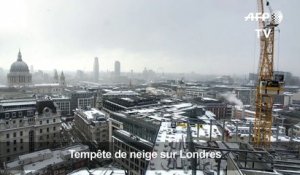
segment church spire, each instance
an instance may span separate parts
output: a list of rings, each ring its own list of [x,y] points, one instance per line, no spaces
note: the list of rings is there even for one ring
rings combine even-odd
[[[61,86],[65,86],[66,85],[65,78],[63,71],[62,70],[60,77],[60,84]]]
[[[18,57],[17,61],[22,61],[22,57],[20,49],[19,50]]]

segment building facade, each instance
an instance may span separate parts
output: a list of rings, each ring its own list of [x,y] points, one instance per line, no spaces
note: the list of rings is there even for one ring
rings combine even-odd
[[[60,140],[60,128],[61,124],[60,117],[60,111],[57,110],[53,102],[49,100],[38,101],[34,99],[20,99],[18,100],[4,100],[0,101],[0,140],[2,148],[0,151],[0,161],[2,162],[9,161],[17,157],[18,155],[39,150],[44,148],[48,148],[57,146]]]
[[[93,92],[88,91],[84,90],[73,90],[65,89],[66,97],[67,95],[70,99],[71,112],[73,115],[73,110],[77,109],[75,108],[79,108],[83,109],[88,107],[91,108],[95,107],[96,101],[96,94]]]
[[[203,105],[206,110],[210,111],[216,115],[216,119],[221,119],[230,118],[231,116],[232,115],[228,115],[228,109],[227,104],[219,100],[211,98],[207,98],[203,97],[201,98],[196,98],[194,99],[195,103],[201,105],[202,107]]]
[[[135,152],[151,152],[153,148],[153,143],[152,143],[132,134],[123,130],[115,130],[113,133],[112,141],[113,145],[112,147],[112,151],[115,155],[115,153],[120,151],[122,152],[126,152],[128,157],[126,158],[115,158],[114,161],[115,162],[121,165],[122,168],[126,170],[128,175],[144,175],[147,169],[148,163],[148,161],[144,158],[131,158],[130,159],[129,154]]]
[[[76,109],[74,113],[74,122],[76,127],[82,134],[86,140],[87,142],[91,142],[96,144],[96,145],[101,147],[101,149],[105,149],[108,150],[109,148],[108,142],[110,141],[111,135],[110,128],[111,123],[107,116],[102,112],[94,108],[93,108],[85,110],[81,109]]]

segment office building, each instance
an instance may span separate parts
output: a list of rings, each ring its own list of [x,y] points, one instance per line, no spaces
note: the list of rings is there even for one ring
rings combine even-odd
[[[93,76],[94,82],[98,82],[99,78],[99,61],[97,57],[94,58],[93,71]]]
[[[113,145],[112,147],[112,151],[115,155],[115,153],[120,151],[122,152],[126,152],[126,153],[128,157],[124,158],[115,158],[113,161],[119,164],[122,168],[126,170],[129,175],[144,175],[147,169],[148,161],[144,158],[130,158],[129,155],[130,153],[139,152],[151,152],[153,147],[153,143],[150,142],[135,135],[123,130],[114,130],[113,133],[112,141]]]
[[[116,77],[119,77],[121,72],[121,66],[119,61],[115,61],[114,66],[114,72]]]
[[[210,111],[216,115],[216,119],[221,119],[230,118],[231,116],[229,112],[230,109],[231,111],[231,108],[227,106],[227,104],[219,100],[211,98],[203,97],[201,98],[194,98],[193,101],[197,104],[203,106],[206,110]]]
[[[88,107],[91,108],[95,107],[96,101],[96,94],[93,92],[92,92],[85,90],[75,90],[65,89],[65,95],[70,98],[71,112],[73,115],[73,111],[71,111],[77,109],[75,108],[79,108],[83,109]]]
[[[103,150],[109,150],[109,142],[111,138],[111,129],[110,131],[111,125],[110,121],[108,118],[106,114],[94,108],[90,108],[92,109],[76,109],[74,113],[74,122],[75,126],[80,133],[84,136],[85,140],[82,141],[90,142],[96,145],[97,148]]]

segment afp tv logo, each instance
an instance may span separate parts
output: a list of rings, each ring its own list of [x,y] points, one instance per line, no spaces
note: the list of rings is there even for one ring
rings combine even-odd
[[[268,23],[275,26],[279,25],[282,21],[283,19],[283,14],[281,11],[277,10],[278,11],[274,11],[272,14],[268,13],[254,13],[252,12],[248,14],[248,15],[244,17],[245,19],[245,21],[254,21],[256,22],[260,20]],[[269,38],[272,29],[268,27],[267,27],[263,29],[255,29],[256,35],[257,33],[257,38],[261,38],[260,37],[262,33],[266,38]]]

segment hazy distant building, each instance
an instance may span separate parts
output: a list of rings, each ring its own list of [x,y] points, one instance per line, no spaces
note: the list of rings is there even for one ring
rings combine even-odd
[[[59,84],[61,85],[59,86],[66,86],[65,77],[63,72],[61,72],[60,80]]]
[[[98,82],[99,78],[99,62],[97,57],[94,58],[93,73],[93,77],[95,82]]]
[[[76,73],[76,79],[81,80],[83,80],[85,77],[85,75],[84,71],[80,70],[77,70]]]
[[[65,88],[58,83],[42,83],[40,84],[35,84],[32,86],[31,87],[33,93],[37,95],[44,95],[59,94],[63,93],[63,89]]]
[[[30,72],[33,73],[34,73],[34,66],[32,64],[30,67]]]
[[[119,69],[121,69],[120,64],[120,62],[119,61],[115,61],[114,70],[115,76],[120,76],[120,74],[121,70]]]
[[[54,73],[54,83],[59,83],[59,79],[57,70],[55,68]]]
[[[250,80],[248,81],[253,81],[254,82],[258,80],[258,75],[254,73],[249,73],[248,79]]]
[[[37,84],[44,83],[53,83],[53,76],[41,70],[37,70],[33,75],[33,84],[39,83]]]
[[[28,85],[32,83],[32,76],[30,72],[29,71],[28,65],[22,60],[22,56],[20,50],[18,54],[18,58],[11,66],[10,71],[7,76],[7,81],[9,86],[21,86]]]

